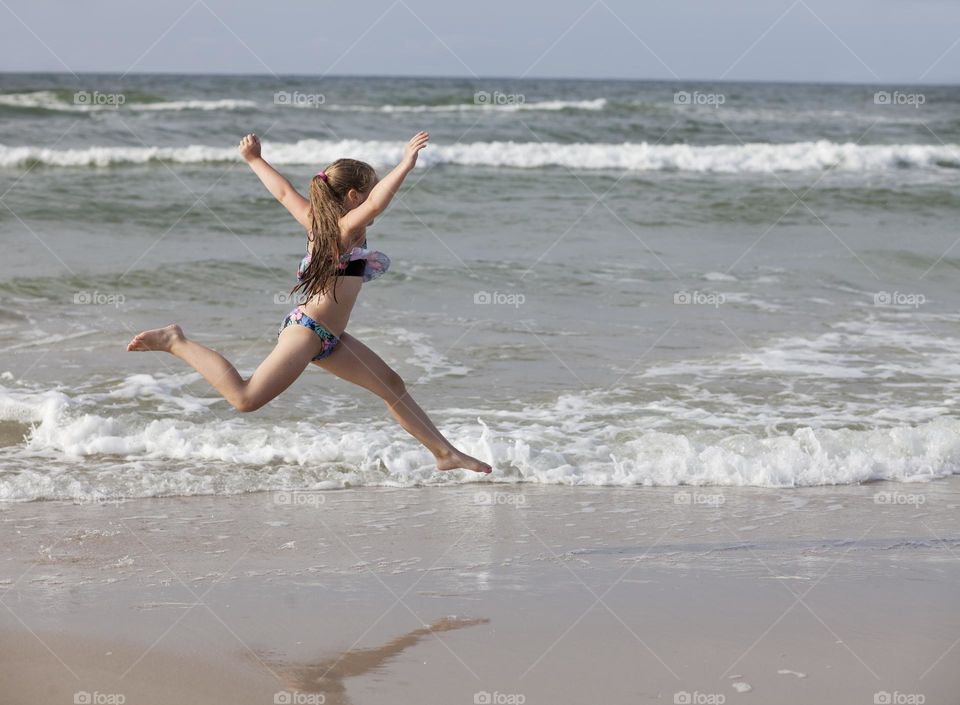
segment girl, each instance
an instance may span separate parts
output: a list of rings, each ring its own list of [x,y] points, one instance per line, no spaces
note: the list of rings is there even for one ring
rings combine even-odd
[[[433,453],[439,471],[463,468],[489,474],[491,466],[456,449],[440,432],[406,390],[403,379],[372,350],[344,330],[363,283],[384,274],[390,261],[383,253],[366,249],[366,230],[387,207],[429,140],[427,132],[419,132],[405,145],[401,163],[380,181],[370,165],[353,159],[339,159],[312,177],[308,202],[290,183],[261,157],[261,144],[255,134],[247,134],[239,144],[240,153],[270,192],[308,232],[307,252],[298,270],[299,285],[294,289],[306,303],[292,310],[282,322],[276,346],[249,379],[244,380],[230,362],[214,351],[186,337],[178,325],[141,332],[126,346],[128,351],[167,351],[193,367],[240,413],[259,409],[292,385],[310,362],[381,397],[399,424]]]

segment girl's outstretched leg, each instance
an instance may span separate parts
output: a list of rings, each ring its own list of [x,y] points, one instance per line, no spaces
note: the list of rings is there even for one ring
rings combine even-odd
[[[166,327],[143,332],[134,337],[127,347],[127,351],[163,351],[171,353],[191,366],[198,372],[238,411],[247,412],[256,410],[280,394],[302,373],[308,363],[319,351],[321,343],[312,331],[290,327],[282,333],[275,348],[248,380],[244,380],[233,365],[220,354],[186,337],[179,326],[171,325]]]
[[[346,380],[365,388],[381,397],[394,417],[403,428],[423,444],[435,457],[438,469],[445,470],[464,468],[483,473],[491,472],[491,466],[458,450],[439,431],[427,415],[407,392],[403,379],[368,347],[345,331],[340,337],[340,342],[329,357],[314,362],[320,367]]]

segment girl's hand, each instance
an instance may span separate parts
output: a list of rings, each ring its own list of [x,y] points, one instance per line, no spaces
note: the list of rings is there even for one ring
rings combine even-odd
[[[416,163],[419,152],[426,147],[429,140],[429,134],[424,131],[420,131],[404,146],[403,158],[402,163],[412,168]]]
[[[261,144],[258,137],[255,134],[251,133],[243,137],[239,145],[239,150],[242,157],[248,162],[261,156]]]

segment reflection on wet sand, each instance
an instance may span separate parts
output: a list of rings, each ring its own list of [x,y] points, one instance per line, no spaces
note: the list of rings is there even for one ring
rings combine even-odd
[[[324,694],[324,705],[350,705],[350,700],[344,684],[345,679],[362,675],[376,670],[408,648],[415,645],[425,637],[431,634],[487,623],[488,619],[450,617],[441,619],[429,626],[414,630],[379,647],[348,650],[336,657],[313,663],[301,664],[263,659],[284,679],[286,687],[293,691]]]

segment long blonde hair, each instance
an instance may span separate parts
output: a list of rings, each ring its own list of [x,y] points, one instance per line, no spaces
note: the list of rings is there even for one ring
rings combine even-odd
[[[336,160],[310,181],[309,200],[311,209],[308,242],[310,261],[298,285],[293,288],[292,293],[300,293],[305,299],[309,299],[327,290],[332,280],[335,298],[336,274],[341,254],[340,247],[340,219],[347,213],[346,196],[351,189],[367,194],[377,182],[376,172],[368,163],[352,159],[344,158]]]

